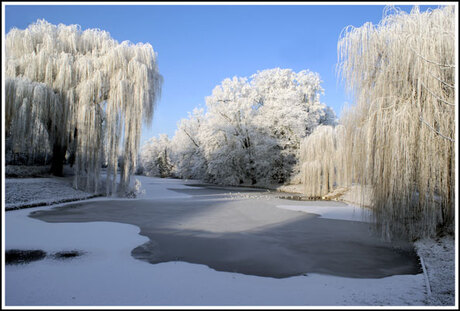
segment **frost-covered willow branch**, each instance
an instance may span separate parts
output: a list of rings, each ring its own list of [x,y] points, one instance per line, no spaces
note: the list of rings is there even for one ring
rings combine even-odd
[[[436,94],[436,93],[431,90],[427,86],[426,87],[424,83],[420,81],[421,86],[422,86],[434,97],[438,100],[450,106],[455,106],[455,104],[453,103],[451,103],[443,99],[437,95]]]
[[[430,76],[431,76],[440,82],[444,85],[445,85],[451,88],[455,88],[455,85],[450,85],[452,84],[447,83],[434,75],[430,72],[429,71]]]
[[[451,64],[444,64],[440,63],[430,60],[423,56],[414,49],[411,46],[410,48],[417,56],[421,58],[425,61],[429,63],[433,64],[440,67],[455,68],[455,66]]]
[[[444,139],[448,140],[453,143],[455,142],[455,140],[451,138],[444,135],[435,129],[429,124],[421,117],[419,117],[420,121],[430,128],[433,131],[437,134],[444,138]]]
[[[455,150],[451,140],[455,140],[455,115],[458,108],[454,90],[455,80],[455,40],[441,32],[455,33],[455,6],[448,6],[422,14],[416,6],[410,14],[394,9],[377,25],[368,23],[358,28],[346,28],[338,44],[339,60],[339,71],[355,98],[356,105],[351,111],[355,122],[343,122],[348,132],[355,132],[356,136],[351,134],[346,142],[353,147],[351,155],[358,158],[352,165],[357,181],[372,186],[374,212],[383,236],[387,238],[397,235],[405,235],[411,238],[435,235],[438,228],[452,228],[455,214]],[[360,137],[362,143],[355,145],[352,137]]]
[[[49,121],[50,114],[52,114],[54,119],[58,119],[62,118],[62,109],[59,109],[59,97],[53,90],[43,83],[33,82],[26,78],[5,78],[5,129],[8,137],[12,143],[11,148],[13,152],[24,150],[28,150],[32,153],[46,152],[50,151],[49,141],[60,135],[59,130],[59,125]]]
[[[302,163],[303,182],[307,196],[311,198],[320,198],[333,190],[337,177],[335,173],[342,172],[336,168],[337,162],[337,136],[335,132],[335,128],[331,126],[318,126],[309,136],[305,138],[301,145],[300,158]]]
[[[48,130],[54,158],[59,160],[58,154],[65,154],[71,145],[75,145],[76,159],[75,174],[75,186],[84,188],[90,191],[98,191],[100,170],[103,153],[108,164],[106,193],[117,193],[118,154],[123,154],[121,170],[120,190],[125,192],[136,164],[142,122],[150,123],[153,115],[154,105],[160,94],[162,78],[158,71],[156,54],[150,44],[133,44],[127,41],[119,43],[106,32],[98,29],[89,29],[82,31],[78,25],[53,25],[43,20],[39,20],[24,30],[13,29],[6,35],[6,76],[21,84],[27,79],[35,83],[41,83],[54,92],[58,100],[50,101],[48,92],[37,93],[33,102],[29,104],[31,108],[40,111],[40,120]],[[19,119],[15,117],[20,108],[19,101],[12,101],[6,104],[14,106],[6,111],[8,123]],[[17,136],[16,128],[29,127],[29,123],[7,126],[13,136]],[[27,98],[25,88],[17,88],[16,98]],[[49,124],[54,125],[51,130]]]

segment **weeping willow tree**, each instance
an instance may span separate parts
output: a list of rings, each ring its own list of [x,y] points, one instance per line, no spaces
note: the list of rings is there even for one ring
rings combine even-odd
[[[43,110],[48,114],[52,113],[56,114],[55,118],[59,119],[60,109],[55,109],[51,111],[52,107],[57,107],[59,99],[52,89],[43,83],[33,82],[26,78],[5,78],[5,96],[6,100],[5,111],[5,127],[10,134],[8,138],[11,142],[9,148],[16,153],[23,150],[29,150],[33,159],[36,153],[50,153],[49,142],[55,139],[53,137],[60,134],[54,131],[54,126],[44,118]],[[27,124],[27,126],[22,125]]]
[[[356,126],[356,115],[349,111],[342,112],[340,123],[335,126],[320,126],[315,129],[312,134],[305,138],[301,143],[300,161],[302,164],[302,170],[301,174],[303,181],[305,194],[312,199],[317,199],[322,197],[338,188],[345,187],[349,187],[355,184],[363,184],[361,168],[358,164],[362,157],[363,149],[362,138],[360,128]]]
[[[362,139],[361,147],[354,146],[357,160],[353,166],[361,182],[372,185],[374,214],[382,234],[386,239],[396,235],[404,235],[413,238],[435,235],[437,229],[452,226],[454,221],[455,195],[455,119],[456,112],[455,89],[455,6],[445,7],[421,13],[417,6],[409,13],[390,8],[378,25],[367,23],[359,28],[350,27],[345,30],[338,44],[340,74],[345,78],[347,86],[354,96],[356,105],[353,110],[355,127],[347,126]]]
[[[305,193],[310,198],[320,198],[333,190],[336,184],[337,177],[336,174],[336,167],[339,163],[336,161],[337,153],[337,137],[334,127],[320,125],[308,136],[301,143],[300,159],[302,163],[303,183],[305,187]]]
[[[396,236],[404,236],[410,239],[436,235],[438,229],[449,230],[453,228],[455,212],[455,119],[456,112],[455,91],[455,13],[453,5],[422,13],[415,7],[410,14],[390,8],[378,26],[368,23],[359,28],[350,27],[345,30],[338,44],[340,72],[357,103],[343,112],[337,127],[318,127],[302,144],[303,173],[306,195],[313,197],[319,197],[339,187],[348,187],[354,184],[369,187],[377,228],[386,240]]]
[[[136,165],[142,122],[150,123],[153,116],[154,105],[160,94],[162,78],[158,71],[156,54],[150,44],[133,44],[127,41],[120,43],[110,37],[109,33],[96,29],[81,30],[78,25],[53,25],[43,20],[39,20],[24,30],[13,29],[6,35],[6,110],[6,135],[12,138],[16,147],[28,152],[33,152],[38,144],[37,139],[47,139],[53,153],[52,172],[57,175],[62,174],[62,164],[68,148],[75,151],[75,186],[84,188],[89,191],[98,192],[101,162],[106,161],[108,166],[106,189],[107,194],[126,191]],[[121,169],[120,186],[117,190],[118,153],[123,155]],[[22,133],[34,133],[25,139],[21,139]]]

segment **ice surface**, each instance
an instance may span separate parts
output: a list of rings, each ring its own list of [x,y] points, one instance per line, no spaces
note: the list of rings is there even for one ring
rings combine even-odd
[[[50,257],[30,264],[5,267],[5,305],[115,305],[126,306],[143,305],[152,306],[171,305],[175,306],[196,305],[201,306],[240,305],[272,305],[276,306],[293,305],[305,306],[314,305],[422,305],[425,298],[424,275],[400,275],[377,279],[358,279],[312,274],[281,279],[245,275],[227,272],[219,272],[202,265],[179,262],[169,262],[154,265],[134,259],[130,251],[148,239],[139,235],[139,228],[131,225],[105,222],[83,223],[48,223],[27,217],[31,211],[46,210],[52,207],[39,207],[33,209],[5,212],[5,249],[42,249],[48,253],[75,249],[85,251],[85,255],[66,261],[57,261]],[[170,179],[140,178],[148,196],[156,194],[165,197],[188,197],[183,194],[167,189],[185,187],[183,181]]]
[[[140,229],[131,225],[104,222],[51,224],[26,217],[30,210],[19,210],[6,213],[6,249],[16,248],[23,249],[41,249],[51,252],[78,249],[86,252],[83,256],[67,261],[58,261],[49,258],[26,265],[5,267],[6,305],[176,305],[325,305],[391,305],[422,304],[425,296],[423,274],[414,275],[394,276],[380,279],[354,279],[313,274],[282,279],[251,276],[226,272],[217,272],[203,265],[175,262],[163,263],[154,265],[134,259],[130,254],[133,248],[147,241],[147,238],[138,235]],[[33,210],[48,209],[48,207]]]

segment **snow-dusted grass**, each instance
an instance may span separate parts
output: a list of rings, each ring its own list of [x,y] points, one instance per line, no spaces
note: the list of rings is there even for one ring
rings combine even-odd
[[[6,165],[5,168],[5,176],[7,177],[16,178],[39,177],[48,177],[50,176],[49,172],[50,168],[49,166],[35,166],[15,165]]]
[[[436,239],[423,239],[415,242],[415,246],[420,257],[422,257],[424,262],[431,292],[427,299],[428,304],[433,305],[455,305],[455,242],[452,236],[447,236]]]
[[[48,178],[5,178],[5,209],[8,210],[29,207],[55,204],[58,203],[72,201],[87,199],[96,196],[93,194],[72,188],[72,177],[52,177]]]

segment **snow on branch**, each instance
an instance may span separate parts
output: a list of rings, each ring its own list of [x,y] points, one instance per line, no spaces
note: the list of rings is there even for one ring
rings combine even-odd
[[[419,116],[419,120],[427,126],[434,132],[438,135],[447,140],[452,141],[450,142],[455,143],[455,140],[449,137],[444,135],[435,129],[422,118],[422,116]]]

